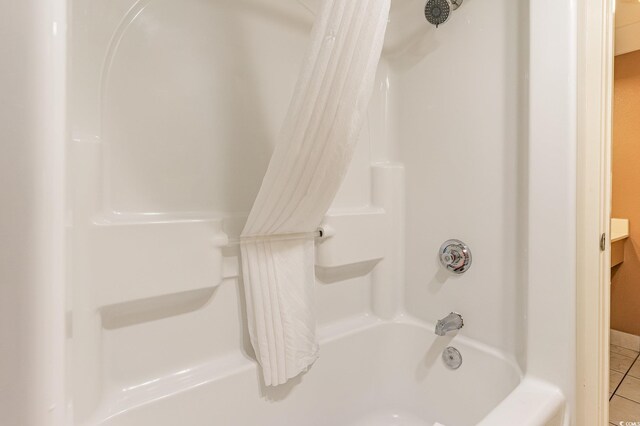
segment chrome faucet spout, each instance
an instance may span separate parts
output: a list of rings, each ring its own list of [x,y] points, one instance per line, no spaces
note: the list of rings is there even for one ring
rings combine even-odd
[[[452,311],[449,315],[442,319],[437,321],[435,329],[435,334],[439,336],[444,336],[447,332],[460,329],[464,326],[463,317],[459,314]]]

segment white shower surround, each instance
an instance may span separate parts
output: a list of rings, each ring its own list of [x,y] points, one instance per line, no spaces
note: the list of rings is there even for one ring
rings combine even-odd
[[[68,299],[53,298],[24,324],[42,324],[68,311],[66,335],[48,335],[45,327],[26,328],[39,351],[24,354],[34,369],[25,386],[41,390],[0,410],[8,418],[28,418],[28,424],[175,424],[177,413],[182,424],[253,424],[252,414],[263,424],[327,424],[407,424],[570,425],[574,405],[575,315],[575,2],[469,0],[437,31],[422,21],[420,1],[393,0],[389,33],[368,122],[347,179],[326,220],[336,235],[318,243],[317,265],[321,358],[307,376],[271,394],[261,384],[242,329],[243,314],[237,282],[237,250],[224,247],[228,238],[237,236],[272,146],[262,145],[266,133],[272,141],[284,111],[312,16],[295,2],[123,0],[108,1],[73,0],[70,39],[68,179]],[[456,279],[440,272],[435,253],[442,240],[459,237],[471,246],[475,263],[468,273]],[[432,332],[433,322],[453,309],[465,315],[465,327],[458,334],[438,339]],[[434,356],[447,344],[459,348],[465,361],[459,371],[445,370]],[[43,256],[36,268],[58,274],[60,258]],[[41,235],[28,243],[38,248],[55,246],[61,235]],[[37,51],[52,36],[39,33],[24,41],[25,48]],[[65,350],[67,377],[47,367]],[[43,71],[27,83],[60,84]],[[64,27],[58,10],[37,19]],[[35,291],[50,288],[36,277],[24,284]],[[60,165],[60,155],[37,158],[48,165]],[[68,405],[57,404],[65,379]],[[44,168],[48,176],[58,176],[56,167]],[[29,304],[19,297],[12,311]],[[3,375],[24,379],[1,366]],[[42,117],[37,104],[31,117]],[[460,390],[473,393],[461,401]]]

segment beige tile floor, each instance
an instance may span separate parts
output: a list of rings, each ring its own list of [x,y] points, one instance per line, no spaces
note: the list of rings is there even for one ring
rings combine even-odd
[[[640,422],[640,364],[639,353],[629,349],[611,345],[610,352],[610,424],[618,426],[623,422]]]

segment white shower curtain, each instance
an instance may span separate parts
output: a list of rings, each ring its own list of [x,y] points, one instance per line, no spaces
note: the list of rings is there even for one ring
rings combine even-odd
[[[316,322],[314,302],[314,242],[312,238],[282,239],[285,234],[313,232],[317,228],[331,204],[348,168],[373,89],[376,70],[379,61],[389,14],[390,0],[322,0],[312,32],[310,45],[276,146],[261,187],[241,236],[242,265],[250,336],[266,385],[280,385],[306,369],[318,358],[318,346],[315,334]]]

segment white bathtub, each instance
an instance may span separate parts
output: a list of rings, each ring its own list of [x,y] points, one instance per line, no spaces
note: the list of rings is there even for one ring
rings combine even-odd
[[[105,401],[99,417],[89,422],[112,426],[141,425],[226,425],[375,426],[382,425],[430,426],[436,424],[458,426],[478,424],[489,425],[562,425],[565,401],[560,392],[552,386],[528,379],[524,380],[514,360],[487,346],[460,336],[436,337],[430,325],[408,318],[402,318],[392,322],[383,322],[371,317],[361,317],[323,328],[322,356],[308,373],[278,388],[269,388],[260,384],[259,375],[254,363],[243,357],[196,366],[113,394],[113,399]],[[441,357],[443,348],[454,345],[464,358],[461,367],[454,371],[445,366]]]

